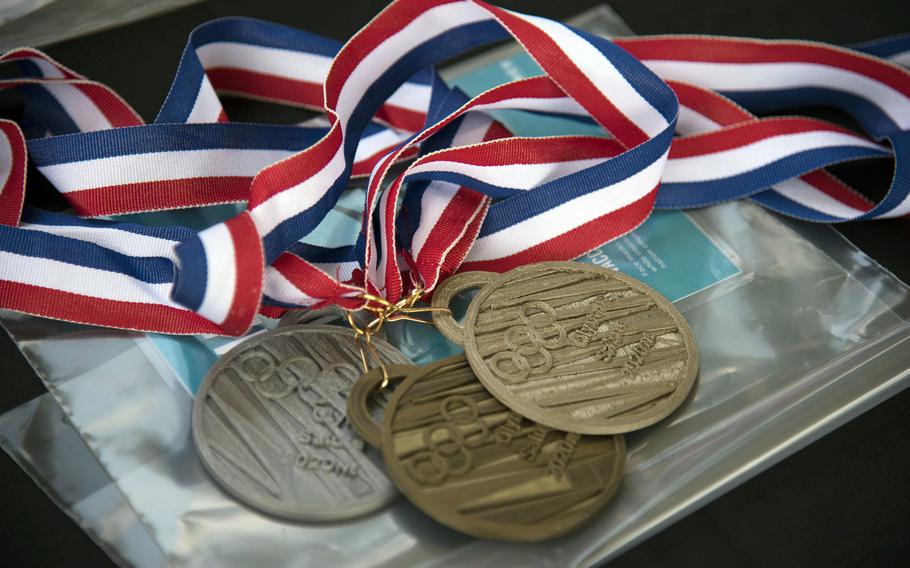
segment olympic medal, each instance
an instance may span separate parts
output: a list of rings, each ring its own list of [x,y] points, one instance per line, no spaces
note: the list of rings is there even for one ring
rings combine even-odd
[[[439,522],[461,532],[482,538],[519,542],[541,541],[565,534],[589,521],[608,503],[621,483],[625,460],[625,448],[622,436],[589,436],[560,431],[530,421],[503,405],[479,382],[465,356],[458,355],[415,370],[395,390],[385,410],[381,431],[382,451],[388,474],[408,500]]]
[[[694,384],[698,368],[698,355],[694,335],[685,320],[669,301],[646,285],[626,275],[589,264],[574,262],[547,262],[523,266],[500,275],[467,272],[447,280],[434,294],[433,306],[448,306],[455,295],[474,286],[481,288],[470,304],[462,327],[447,313],[434,312],[434,323],[449,338],[464,345],[467,357],[480,382],[501,402],[519,414],[555,429],[586,434],[616,434],[644,428],[666,417],[683,403]]]
[[[384,470],[379,452],[364,443],[349,426],[346,415],[346,397],[355,380],[362,374],[359,350],[351,331],[336,326],[302,325],[280,328],[255,336],[232,349],[212,368],[196,395],[193,411],[193,435],[199,457],[214,480],[228,493],[257,511],[299,521],[334,521],[361,515],[380,508],[397,495]],[[373,338],[373,345],[386,364],[409,364],[406,357],[384,341]],[[373,397],[372,404],[381,411],[386,401],[384,392]]]

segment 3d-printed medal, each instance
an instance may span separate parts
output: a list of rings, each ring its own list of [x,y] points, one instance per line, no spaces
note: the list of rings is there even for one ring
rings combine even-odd
[[[394,487],[384,472],[378,452],[365,444],[349,426],[346,415],[346,397],[354,381],[362,374],[360,354],[352,332],[336,326],[309,325],[279,328],[251,338],[231,350],[212,368],[196,395],[193,411],[193,433],[197,451],[205,467],[224,490],[256,510],[290,519],[313,521],[340,520],[374,511],[395,497]],[[375,350],[386,364],[409,364],[406,357],[384,341],[373,338]],[[371,403],[380,411],[387,394],[379,393]]]
[[[560,430],[589,434],[618,434],[646,427],[666,417],[683,403],[695,381],[698,367],[698,354],[694,337],[682,315],[664,298],[649,287],[621,273],[578,262],[547,262],[523,266],[500,275],[481,272],[462,273],[444,282],[434,293],[433,306],[447,307],[455,295],[470,288],[481,288],[470,304],[462,327],[446,312],[434,312],[434,323],[448,338],[462,345],[477,377],[492,394],[512,410],[535,421]]]
[[[522,542],[538,541],[560,536],[587,522],[611,499],[620,484],[625,461],[625,448],[622,436],[589,436],[555,430],[528,420],[501,404],[477,379],[466,358],[460,354],[414,370],[396,389],[386,407],[380,431],[382,451],[388,474],[414,504],[436,520],[456,530],[482,538]]]

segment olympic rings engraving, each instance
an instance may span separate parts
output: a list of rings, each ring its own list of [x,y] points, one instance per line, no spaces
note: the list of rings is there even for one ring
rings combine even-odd
[[[488,424],[481,418],[479,408],[474,400],[465,395],[453,395],[446,398],[440,403],[439,410],[445,421],[434,424],[423,431],[422,438],[423,444],[426,449],[404,463],[406,469],[413,479],[425,485],[439,485],[448,478],[463,475],[472,469],[474,464],[472,450],[480,447],[486,443],[490,434]],[[441,442],[436,435],[439,432],[444,433]],[[471,431],[479,428],[479,432]]]
[[[527,379],[529,375],[545,374],[552,368],[554,361],[550,351],[564,346],[567,341],[567,331],[558,321],[556,311],[547,303],[540,301],[531,301],[523,304],[520,309],[519,316],[524,325],[514,325],[505,331],[504,338],[509,350],[496,353],[488,362],[492,371],[504,381],[517,382]]]

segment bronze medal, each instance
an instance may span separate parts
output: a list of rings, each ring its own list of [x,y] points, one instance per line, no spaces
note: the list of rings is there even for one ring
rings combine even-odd
[[[520,267],[500,275],[478,272],[460,274],[444,282],[434,293],[433,307],[447,307],[458,292],[480,287],[468,310],[462,327],[447,312],[434,312],[434,323],[449,339],[464,346],[468,360],[481,383],[506,406],[529,419],[559,430],[588,434],[616,434],[644,428],[666,417],[684,402],[694,383],[698,367],[698,354],[694,337],[684,318],[671,303],[651,288],[626,275],[592,265],[575,262],[546,262]]]
[[[456,355],[425,367],[415,368],[395,390],[385,409],[380,438],[386,470],[401,492],[429,516],[454,529],[481,538],[520,542],[540,541],[566,534],[590,520],[614,495],[622,479],[626,451],[622,436],[589,436],[559,431],[530,421],[503,405],[479,382],[464,355]],[[357,396],[353,391],[350,403],[366,400],[366,396]],[[374,386],[383,379],[374,373]],[[366,429],[376,431],[376,426],[367,424]],[[367,385],[361,395],[373,388]]]
[[[387,380],[391,382],[398,382],[405,379],[411,374],[421,368],[413,365],[385,365],[385,369],[378,367],[371,369],[360,377],[354,384],[347,397],[347,415],[349,424],[364,441],[378,449],[381,445],[381,422],[371,405],[382,383]]]

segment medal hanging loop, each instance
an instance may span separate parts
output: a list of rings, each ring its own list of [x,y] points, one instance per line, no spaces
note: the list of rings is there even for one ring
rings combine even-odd
[[[354,318],[353,312],[347,312],[346,316],[349,325],[354,332],[359,346],[362,364],[365,374],[371,370],[367,358],[367,349],[379,364],[383,377],[379,390],[386,388],[390,381],[390,375],[372,343],[372,337],[381,331],[386,322],[407,321],[423,324],[432,325],[432,321],[425,320],[414,316],[414,314],[425,313],[446,312],[451,313],[448,307],[416,307],[417,303],[424,297],[425,291],[420,288],[414,288],[410,294],[394,303],[378,295],[365,293],[361,296],[366,302],[362,309],[377,315],[365,326],[358,325]]]

